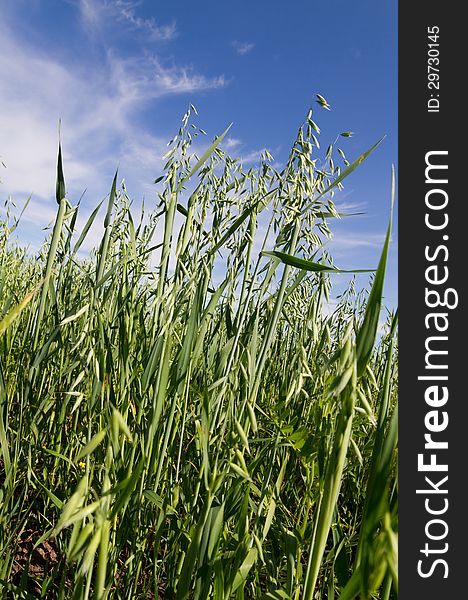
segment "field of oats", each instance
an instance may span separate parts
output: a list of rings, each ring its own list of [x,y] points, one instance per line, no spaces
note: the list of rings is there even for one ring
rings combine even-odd
[[[137,215],[117,174],[102,208],[105,215],[100,245],[86,257],[81,248],[99,213],[98,205],[81,231],[75,231],[79,207],[67,199],[61,149],[57,165],[57,215],[51,234],[35,257],[9,239],[18,221],[8,216],[0,224],[0,597],[18,599],[190,599],[340,600],[397,598],[397,316],[389,312],[384,333],[378,331],[391,226],[365,290],[355,293],[351,275],[339,271],[324,245],[339,217],[331,198],[373,149],[349,163],[335,141],[325,153],[318,149],[318,129],[311,110],[300,128],[286,165],[278,172],[266,152],[258,168],[249,170],[222,150],[223,133],[198,157],[192,147],[206,137],[194,123],[192,107],[169,146],[164,173],[157,181],[156,202]],[[336,278],[351,280],[337,305],[328,302]],[[394,190],[381,190],[390,202]]]

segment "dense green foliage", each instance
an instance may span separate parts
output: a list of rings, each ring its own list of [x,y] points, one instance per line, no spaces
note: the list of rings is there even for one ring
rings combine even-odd
[[[350,276],[338,273],[324,247],[332,219],[340,218],[332,202],[333,193],[368,154],[349,164],[340,149],[338,168],[333,144],[320,159],[312,111],[300,129],[286,166],[278,173],[266,152],[258,168],[248,170],[223,152],[221,135],[199,160],[190,149],[195,137],[198,145],[204,133],[191,124],[191,109],[169,147],[164,175],[157,180],[158,206],[138,220],[116,175],[111,189],[100,246],[85,258],[81,249],[97,209],[81,232],[75,232],[78,209],[67,200],[60,153],[57,172],[57,217],[51,236],[34,259],[7,240],[15,224],[6,219],[0,233],[0,595],[6,598],[215,598],[314,599],[397,598],[396,545],[397,513],[396,462],[396,317],[390,316],[382,338],[377,335],[390,226],[377,273],[370,276],[372,289],[356,294],[351,285],[336,307],[327,303],[333,278]]]

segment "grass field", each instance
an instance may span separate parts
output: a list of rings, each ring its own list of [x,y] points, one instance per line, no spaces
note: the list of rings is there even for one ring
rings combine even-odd
[[[389,314],[384,333],[378,332],[391,220],[379,264],[377,256],[367,291],[355,292],[352,282],[336,306],[327,302],[334,280],[353,276],[340,272],[323,246],[338,215],[331,198],[345,180],[373,149],[349,163],[334,142],[325,153],[318,149],[318,128],[310,111],[300,129],[286,165],[278,173],[265,155],[258,169],[247,169],[221,150],[224,133],[198,158],[191,149],[207,138],[194,124],[192,107],[171,143],[155,204],[137,216],[116,174],[106,201],[102,240],[96,250],[84,257],[82,248],[99,206],[81,231],[75,231],[79,208],[67,199],[60,151],[57,172],[57,215],[53,230],[36,257],[9,241],[16,222],[10,216],[0,224],[0,592],[1,598],[145,599],[336,599],[397,598],[397,499],[396,466],[397,428],[396,315]]]

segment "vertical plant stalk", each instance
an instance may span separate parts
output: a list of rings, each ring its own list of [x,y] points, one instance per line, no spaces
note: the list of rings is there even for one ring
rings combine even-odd
[[[352,374],[350,382],[337,400],[343,404],[339,415],[333,443],[333,448],[327,463],[323,494],[320,500],[318,513],[310,547],[310,555],[304,585],[303,600],[313,600],[317,581],[333,517],[336,507],[341,486],[343,473],[351,435],[356,394],[357,375],[355,358],[352,365]]]
[[[290,269],[290,265],[285,265],[284,268],[280,286],[277,296],[272,316],[268,325],[268,329],[263,342],[259,358],[255,369],[256,373],[249,400],[250,404],[254,404],[260,384],[262,374],[271,344],[272,344],[276,331],[277,324],[282,311],[284,298]],[[301,222],[297,219],[294,229],[288,251],[292,254],[295,252],[301,226]]]
[[[107,566],[109,558],[109,551],[110,529],[111,524],[108,517],[109,501],[109,496],[105,496],[111,486],[108,472],[113,459],[111,446],[109,445],[107,450],[106,463],[106,472],[103,483],[102,492],[104,497],[101,500],[101,508],[103,515],[103,521],[101,527],[101,535],[98,556],[98,564],[95,585],[96,586],[95,593],[96,600],[103,600],[105,597]]]
[[[56,192],[56,200],[59,206],[54,226],[52,238],[48,254],[43,286],[41,292],[40,300],[35,325],[35,333],[33,347],[34,352],[37,348],[41,324],[44,315],[45,307],[50,279],[57,250],[60,239],[67,206],[65,182],[63,173],[61,145],[59,141],[57,165]]]
[[[104,274],[104,269],[107,257],[108,251],[111,228],[111,219],[112,211],[116,194],[116,189],[118,172],[116,171],[111,188],[107,210],[104,222],[104,227],[105,229],[100,248],[99,259],[96,272],[96,284],[99,284]]]
[[[67,200],[63,197],[60,201],[59,208],[55,221],[51,243],[49,248],[43,285],[41,292],[40,300],[35,325],[35,334],[34,338],[33,349],[37,350],[41,324],[43,319],[48,291],[51,276],[61,234],[67,205]]]
[[[386,427],[388,423],[389,415],[389,404],[392,390],[391,379],[391,373],[393,366],[393,358],[395,338],[395,334],[398,318],[395,314],[390,333],[390,341],[386,356],[385,368],[383,378],[383,385],[382,392],[379,398],[380,409],[378,422],[372,454],[364,507],[361,530],[356,556],[355,567],[357,568],[361,562],[363,547],[369,540],[369,536],[373,534],[378,524],[374,522],[368,523],[368,515],[372,508],[372,512],[376,513],[374,503],[382,505],[384,498],[381,497],[383,490],[375,486],[376,480],[382,468],[382,450],[385,443]]]

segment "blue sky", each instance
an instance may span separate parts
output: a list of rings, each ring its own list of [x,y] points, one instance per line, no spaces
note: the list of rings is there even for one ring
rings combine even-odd
[[[318,92],[333,106],[330,112],[315,107],[316,120],[322,128],[321,143],[326,147],[342,131],[354,131],[354,136],[341,142],[349,159],[353,159],[386,134],[385,142],[346,182],[344,193],[336,200],[339,205],[361,209],[368,214],[334,223],[335,239],[332,246],[338,267],[363,268],[376,266],[388,219],[391,164],[397,161],[397,0],[366,0],[294,1],[216,2],[104,0],[3,0],[0,27],[0,158],[7,166],[0,171],[2,197],[12,196],[19,206],[30,193],[34,195],[18,234],[35,248],[43,237],[42,228],[53,219],[56,207],[54,199],[57,123],[61,119],[66,181],[72,203],[86,190],[82,220],[107,192],[117,164],[131,197],[149,203],[154,193],[152,181],[160,174],[167,141],[173,136],[189,103],[195,104],[199,113],[198,123],[211,137],[233,122],[228,144],[232,153],[255,165],[259,152],[266,147],[280,164],[285,159],[298,127]],[[396,305],[396,278],[397,236],[394,228],[386,290],[387,304]]]

